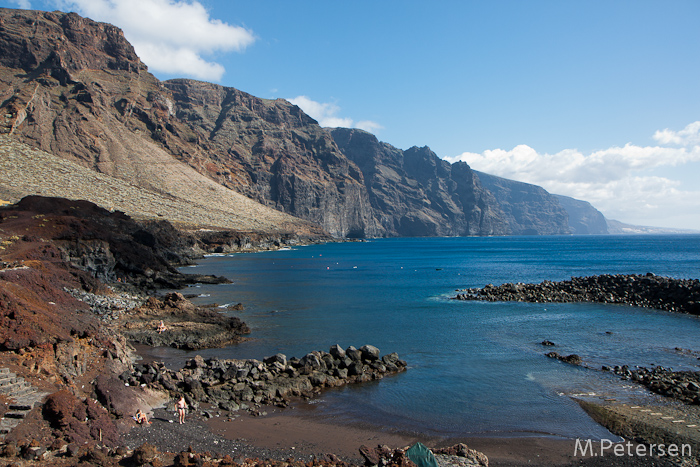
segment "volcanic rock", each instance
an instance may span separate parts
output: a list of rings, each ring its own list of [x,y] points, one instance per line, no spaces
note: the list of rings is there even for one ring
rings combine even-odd
[[[676,279],[647,273],[646,275],[605,275],[582,277],[572,277],[571,280],[558,282],[545,281],[539,284],[515,284],[509,283],[498,286],[488,285],[482,288],[463,289],[454,298],[458,300],[514,301],[546,303],[551,302],[592,302],[625,304],[641,307],[653,308],[696,315],[700,314],[700,281],[696,279]]]

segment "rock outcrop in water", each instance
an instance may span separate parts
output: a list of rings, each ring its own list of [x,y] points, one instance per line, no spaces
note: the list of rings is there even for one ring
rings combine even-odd
[[[125,337],[131,342],[155,347],[166,346],[188,350],[222,347],[243,341],[242,335],[250,333],[248,326],[237,317],[224,315],[218,311],[195,306],[180,293],[167,293],[161,300],[151,296],[143,305],[124,312],[114,323]],[[161,332],[157,331],[161,321],[166,329]]]
[[[568,281],[557,282],[545,281],[539,284],[508,283],[498,286],[488,285],[482,288],[462,289],[453,299],[460,300],[516,301],[546,303],[551,302],[592,302],[622,304],[700,315],[700,281],[696,279],[674,279],[649,273],[645,275],[606,275],[583,277],[574,277]]]
[[[656,366],[650,369],[643,367],[639,367],[632,369],[625,365],[612,368],[607,367],[603,367],[603,370],[610,371],[620,376],[624,379],[630,380],[640,384],[646,387],[653,392],[671,398],[690,404],[700,405],[700,372],[696,371],[675,371],[660,366]]]

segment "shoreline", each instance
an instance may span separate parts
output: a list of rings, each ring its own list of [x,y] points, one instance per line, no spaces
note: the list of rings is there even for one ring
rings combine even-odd
[[[462,443],[487,455],[490,465],[530,465],[534,462],[564,465],[573,460],[575,440],[541,436],[512,436],[490,437],[486,436],[464,437],[439,437],[399,432],[359,423],[353,424],[323,420],[303,412],[304,408],[289,408],[260,417],[243,415],[230,421],[224,421],[217,417],[205,423],[212,431],[228,439],[243,439],[254,447],[269,449],[286,449],[298,454],[307,455],[332,453],[344,459],[363,461],[358,449],[363,445],[372,448],[382,444],[394,448],[404,448],[420,442],[431,448],[442,448]]]
[[[672,465],[668,459],[614,457],[610,459],[598,458],[596,453],[581,456],[577,451],[577,439],[534,434],[519,436],[508,433],[491,436],[480,435],[443,437],[389,430],[363,422],[343,422],[313,415],[313,406],[303,401],[298,401],[285,408],[264,406],[254,415],[241,411],[237,413],[224,411],[224,416],[198,417],[198,428],[219,439],[213,442],[224,447],[226,441],[233,443],[237,450],[249,457],[264,455],[276,460],[296,459],[303,460],[323,459],[332,456],[353,465],[361,465],[365,462],[360,452],[361,445],[373,448],[382,445],[402,449],[419,442],[432,449],[450,446],[462,443],[486,455],[491,466],[514,467],[529,465],[566,466],[582,465],[601,466],[608,465],[659,466]],[[158,348],[140,345],[137,351],[143,362],[159,361],[153,351]],[[592,415],[592,410],[583,408],[596,423],[617,435],[615,424],[608,424]],[[624,410],[622,417],[636,429],[640,426],[634,411]],[[620,410],[610,409],[607,402],[590,404],[609,413],[620,414]],[[626,432],[642,444],[649,441],[638,432]],[[582,401],[571,398],[583,406]],[[671,437],[671,441],[682,439]],[[217,412],[215,407],[210,413]]]
[[[575,440],[541,436],[521,437],[488,437],[434,438],[383,431],[376,427],[358,426],[319,420],[289,408],[255,417],[248,414],[236,414],[231,418],[225,416],[208,418],[201,415],[201,410],[189,415],[184,425],[177,424],[175,414],[162,408],[155,410],[149,427],[133,426],[125,436],[129,448],[133,449],[146,442],[155,445],[162,451],[177,453],[191,448],[197,452],[210,452],[224,455],[228,454],[235,458],[267,458],[282,461],[292,458],[303,461],[326,458],[330,454],[352,465],[363,465],[364,461],[359,451],[362,445],[372,448],[385,444],[392,449],[405,448],[420,442],[432,449],[451,446],[462,443],[485,454],[491,466],[556,465],[566,466],[575,461]]]
[[[162,452],[177,453],[191,449],[196,452],[209,452],[216,456],[230,455],[234,460],[251,459],[270,459],[274,461],[286,461],[290,459],[305,462],[335,458],[352,465],[365,465],[359,449],[363,445],[369,448],[385,445],[392,449],[403,449],[419,441],[432,449],[463,443],[487,456],[491,467],[548,466],[663,466],[680,465],[677,461],[688,458],[617,455],[610,448],[602,458],[595,451],[583,455],[577,449],[577,440],[542,436],[514,437],[491,437],[481,436],[458,438],[433,438],[383,431],[377,427],[357,426],[320,420],[294,409],[273,409],[266,415],[256,417],[248,414],[236,414],[231,417],[211,415],[211,419],[202,415],[206,409],[189,415],[184,425],[176,424],[176,414],[161,408],[154,411],[153,424],[147,427],[135,426],[125,436],[129,448],[134,449],[144,443],[154,444]],[[600,446],[599,441],[594,441],[593,446]],[[636,441],[631,452],[637,447]]]
[[[583,459],[575,455],[576,439],[536,434],[517,436],[506,433],[498,435],[448,436],[444,437],[390,430],[368,423],[350,423],[316,415],[314,405],[300,400],[284,408],[261,406],[256,417],[244,411],[230,412],[205,404],[188,416],[187,426],[193,426],[199,435],[193,449],[200,452],[208,451],[225,453],[220,449],[232,449],[234,453],[247,457],[266,456],[276,460],[285,460],[290,457],[306,461],[331,454],[350,464],[361,465],[365,462],[360,454],[360,447],[364,445],[370,448],[386,445],[393,449],[408,447],[419,441],[432,449],[456,445],[462,443],[486,455],[491,466],[511,467],[529,465],[578,465]],[[154,423],[162,433],[148,433],[153,428],[133,427],[126,436],[132,449],[142,442],[149,442],[164,450],[175,452],[187,450],[190,446],[178,440],[173,444],[171,432],[180,432],[180,427],[166,421],[176,417],[162,408],[155,408]],[[158,349],[140,345],[137,351],[144,361],[157,360]],[[596,462],[588,456],[588,462]]]
[[[199,452],[220,452],[225,444],[249,457],[290,456],[298,457],[339,453],[360,464],[359,448],[364,444],[370,449],[381,443],[398,449],[420,440],[435,448],[462,441],[489,454],[493,465],[567,465],[581,460],[573,458],[575,441],[544,436],[440,438],[387,431],[375,426],[356,426],[315,418],[298,407],[257,417],[234,411],[230,422],[221,420],[231,414],[203,404],[192,415],[185,426],[172,422],[171,403],[162,408],[164,400],[141,400],[161,368],[134,368],[129,345],[115,326],[120,317],[131,327],[138,323],[127,313],[128,305],[119,293],[111,295],[108,288],[117,278],[127,291],[137,290],[149,295],[173,282],[172,277],[188,280],[161,256],[166,249],[156,250],[136,241],[141,231],[128,219],[84,203],[41,199],[27,200],[4,219],[4,228],[21,232],[53,228],[56,239],[46,240],[29,235],[11,237],[2,279],[8,283],[8,290],[43,291],[26,303],[27,293],[11,295],[11,315],[18,325],[27,326],[7,335],[5,363],[37,386],[51,388],[56,413],[41,413],[35,406],[27,419],[7,435],[8,458],[15,454],[62,457],[66,452],[77,458],[105,455],[122,456],[118,430],[130,428],[123,441],[147,437],[163,451],[180,452],[192,445]],[[200,309],[175,292],[160,299],[151,297],[140,311],[152,326],[163,315],[177,312],[188,319]],[[200,376],[205,373],[207,387],[216,385],[224,377],[200,357],[170,389],[172,397],[178,388],[202,392]],[[139,427],[129,417],[138,403],[151,408],[156,416],[153,425]],[[69,230],[84,224],[105,236],[96,245],[80,238],[81,230]],[[326,367],[317,358],[332,356],[332,352],[310,352],[303,371]],[[266,381],[278,374],[263,362],[250,382]],[[298,373],[300,360],[286,366],[280,353],[268,364]],[[371,359],[353,347],[353,359],[359,364]],[[84,417],[75,407],[99,410],[95,417]],[[83,289],[80,301],[66,290]],[[72,261],[55,263],[60,251]],[[264,394],[253,394],[255,404],[266,401]],[[60,243],[62,238],[73,235],[77,243]],[[118,261],[130,261],[128,269],[120,269]],[[51,213],[60,208],[67,212],[63,217]],[[73,220],[76,209],[82,213],[80,222]],[[104,267],[105,250],[113,257]],[[333,361],[332,370],[346,370]],[[46,339],[50,337],[60,342],[54,346]],[[389,367],[379,363],[371,358],[378,367]],[[319,382],[318,389],[329,385]]]

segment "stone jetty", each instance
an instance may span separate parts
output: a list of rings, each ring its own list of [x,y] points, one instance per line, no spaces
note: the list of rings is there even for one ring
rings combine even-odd
[[[313,351],[301,358],[288,358],[283,354],[276,354],[260,361],[251,359],[203,359],[200,355],[190,359],[182,370],[168,370],[162,362],[136,365],[134,371],[122,374],[121,378],[126,384],[134,386],[144,385],[169,391],[173,394],[183,394],[190,406],[195,407],[204,401],[227,411],[247,410],[254,412],[256,407],[263,405],[287,406],[291,398],[309,398],[324,388],[337,387],[352,383],[366,382],[404,371],[408,366],[395,352],[380,357],[379,349],[369,344],[358,349],[350,345],[346,350],[335,344],[329,352]]]
[[[482,288],[471,288],[458,291],[455,300],[514,301],[543,303],[554,302],[590,302],[622,304],[700,315],[700,282],[696,279],[675,279],[647,273],[646,275],[603,275],[583,277],[573,277],[569,280],[559,282],[545,281],[539,284],[509,283],[498,286],[489,284]]]

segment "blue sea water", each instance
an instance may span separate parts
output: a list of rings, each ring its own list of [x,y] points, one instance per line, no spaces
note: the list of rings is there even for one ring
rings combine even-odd
[[[700,370],[699,354],[676,351],[676,347],[700,352],[700,318],[621,305],[466,302],[450,300],[457,289],[509,282],[537,282],[598,274],[654,274],[682,278],[700,278],[700,235],[677,236],[579,236],[391,239],[306,246],[282,251],[210,257],[183,271],[227,276],[234,284],[197,286],[184,292],[201,294],[198,303],[243,303],[246,310],[236,313],[252,328],[251,341],[227,348],[198,352],[205,357],[260,359],[279,352],[299,358],[312,350],[328,350],[331,345],[376,345],[384,354],[395,351],[409,363],[409,371],[380,381],[324,392],[314,403],[314,414],[340,422],[369,424],[388,429],[442,437],[551,435],[565,437],[610,438],[610,434],[587,416],[571,398],[583,396],[637,400],[647,397],[642,389],[598,369],[603,365],[661,365],[678,369]],[[552,349],[564,355],[577,353],[591,369],[572,366],[543,356]],[[539,344],[545,338],[557,344],[553,349]]]

